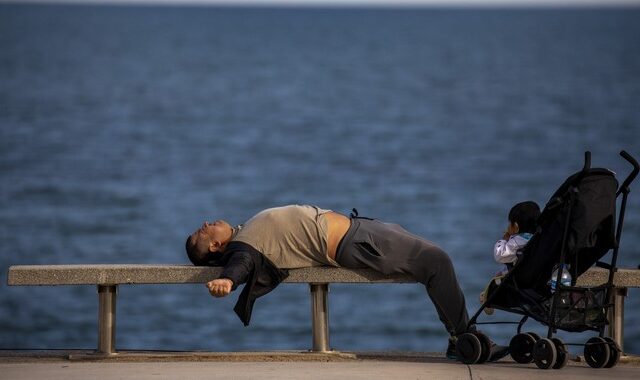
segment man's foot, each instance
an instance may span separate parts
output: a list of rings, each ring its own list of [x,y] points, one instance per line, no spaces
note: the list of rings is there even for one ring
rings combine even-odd
[[[496,344],[496,343],[490,340],[490,355],[486,362],[494,362],[499,360],[509,355],[509,347]],[[456,347],[457,337],[450,337],[448,341],[448,346],[446,352],[446,358],[453,360],[460,360],[458,354]]]
[[[457,338],[454,337],[450,337],[448,341],[448,346],[446,352],[446,357],[449,359],[454,360],[458,360],[458,355],[456,347],[456,344]]]

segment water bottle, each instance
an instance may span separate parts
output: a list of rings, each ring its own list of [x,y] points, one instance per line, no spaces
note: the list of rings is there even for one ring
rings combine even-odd
[[[558,270],[562,269],[561,277],[560,281],[563,286],[571,286],[572,279],[568,269],[568,265],[563,264],[555,267],[550,279],[549,284],[553,292],[556,288],[556,283],[558,274]]]

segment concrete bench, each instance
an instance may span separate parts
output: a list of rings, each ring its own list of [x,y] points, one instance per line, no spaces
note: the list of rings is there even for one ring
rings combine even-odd
[[[10,266],[8,276],[8,285],[16,286],[23,285],[49,286],[64,285],[97,285],[99,305],[98,326],[98,343],[97,354],[111,355],[116,353],[115,341],[116,301],[118,285],[150,284],[182,284],[205,283],[218,276],[223,269],[218,267],[197,267],[189,265],[136,265],[132,264],[112,265],[26,265]],[[329,352],[328,302],[328,287],[330,283],[364,283],[369,284],[392,283],[416,283],[412,277],[400,275],[386,276],[368,269],[355,270],[327,267],[317,267],[291,270],[285,283],[306,283],[310,285],[312,328],[312,352]],[[622,346],[623,342],[624,298],[629,287],[640,287],[640,270],[620,269],[614,279],[615,291],[613,295],[614,306],[610,311],[610,319],[609,335]],[[578,279],[578,286],[594,286],[606,283],[608,271],[597,268],[592,268]]]
[[[116,298],[118,285],[151,284],[182,284],[205,283],[219,276],[222,271],[221,267],[197,267],[190,265],[137,265],[133,264],[113,265],[94,264],[96,265],[28,265],[10,266],[8,276],[8,285],[36,285],[40,286],[71,285],[97,285],[99,305],[98,326],[98,353],[107,355],[115,353]],[[408,276],[385,276],[369,269],[353,270],[328,267],[315,267],[290,270],[290,274],[284,283],[308,283],[310,287],[312,315],[312,351],[329,352],[328,305],[328,283],[415,283],[414,279]]]

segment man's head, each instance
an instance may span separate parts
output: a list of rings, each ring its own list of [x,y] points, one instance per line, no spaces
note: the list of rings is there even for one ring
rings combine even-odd
[[[222,220],[218,220],[212,223],[204,222],[202,226],[187,238],[185,246],[189,259],[194,265],[201,266],[206,265],[215,254],[222,253],[233,236],[233,228],[226,222]]]
[[[513,206],[509,213],[509,222],[513,225],[517,227],[517,231],[523,233],[535,233],[537,226],[537,220],[540,215],[540,208],[534,201],[524,201]]]

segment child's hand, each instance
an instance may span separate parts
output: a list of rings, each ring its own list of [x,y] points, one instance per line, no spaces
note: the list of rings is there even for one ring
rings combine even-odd
[[[519,231],[519,227],[517,223],[509,223],[507,229],[504,234],[503,237],[504,240],[508,240],[511,236],[517,234]]]

